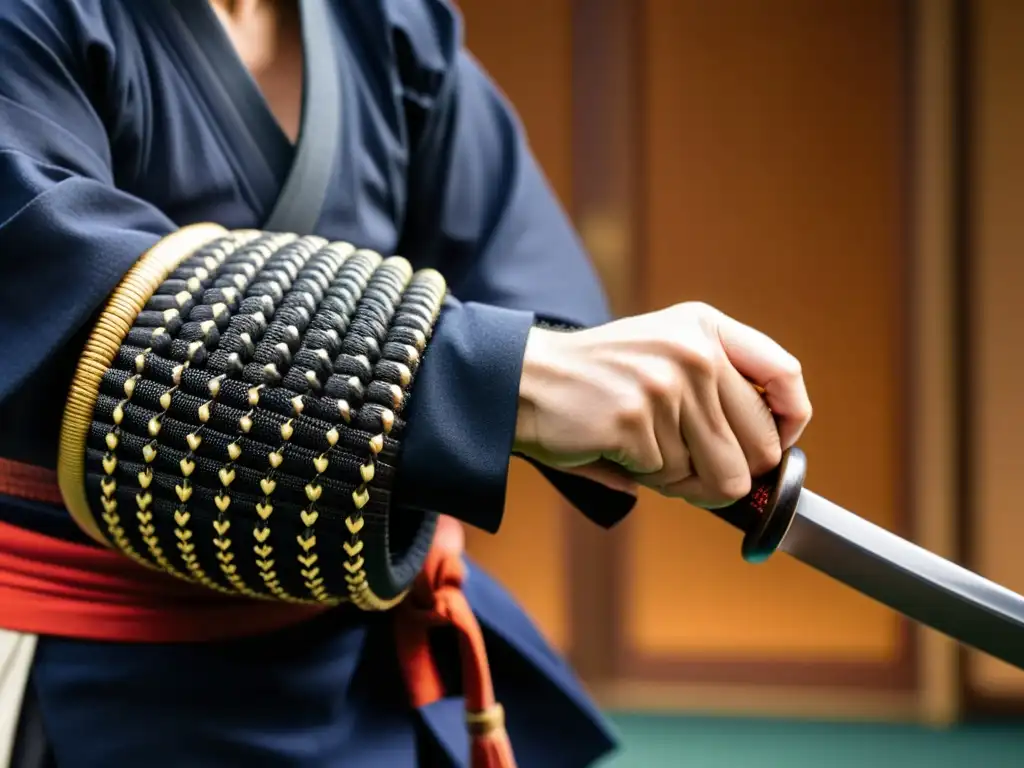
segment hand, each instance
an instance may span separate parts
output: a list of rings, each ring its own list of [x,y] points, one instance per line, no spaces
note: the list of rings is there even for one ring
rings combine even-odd
[[[753,479],[777,467],[783,451],[796,442],[812,416],[799,362],[770,338],[702,303],[685,303],[657,312],[626,318],[587,330],[567,333],[535,328],[529,334],[521,383],[515,450],[552,467],[581,474],[623,490],[634,480],[667,496],[679,497],[704,508],[724,507],[749,493]]]

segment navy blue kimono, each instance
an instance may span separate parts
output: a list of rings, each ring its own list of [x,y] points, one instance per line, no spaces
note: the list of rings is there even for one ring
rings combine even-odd
[[[204,0],[4,0],[0,10],[0,261],[0,456],[53,469],[64,394],[93,315],[130,266],[157,241],[183,225],[210,220],[230,228],[261,228],[277,199],[296,153]],[[329,7],[342,80],[342,141],[315,234],[406,257],[417,267],[434,267],[446,276],[452,290],[416,384],[398,476],[396,504],[442,512],[492,532],[500,526],[515,425],[518,382],[527,332],[538,318],[583,326],[606,321],[608,310],[597,279],[566,216],[537,165],[519,123],[484,71],[462,47],[459,17],[445,0],[334,0]],[[60,768],[252,766],[389,766],[465,764],[466,750],[460,701],[444,701],[418,713],[408,710],[386,618],[333,611],[306,624],[263,637],[207,645],[124,645],[41,637],[29,695]],[[564,663],[551,651],[507,593],[473,566],[465,590],[487,634],[498,696],[506,706],[510,734],[521,766],[584,766],[612,747],[612,737]],[[0,497],[0,520],[53,536],[91,544],[63,510]],[[548,474],[588,514],[606,525],[624,514],[630,503],[578,480]]]

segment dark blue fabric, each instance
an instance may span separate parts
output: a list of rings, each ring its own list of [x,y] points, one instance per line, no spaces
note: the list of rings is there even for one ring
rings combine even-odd
[[[186,224],[210,220],[231,228],[261,226],[276,201],[295,152],[232,51],[198,48],[177,9],[208,0],[6,0],[0,4],[0,46],[6,64],[0,73],[0,456],[54,468],[60,419],[67,385],[92,320],[110,291],[136,259],[163,236]],[[398,474],[397,503],[447,513],[493,532],[500,523],[515,422],[519,372],[529,327],[536,317],[585,326],[605,321],[608,311],[593,270],[531,152],[515,116],[476,61],[463,50],[460,22],[450,3],[439,0],[334,0],[331,6],[342,76],[344,132],[317,233],[408,258],[417,266],[438,268],[453,289],[410,399],[408,428]],[[62,768],[120,765],[402,766],[414,739],[380,629],[371,619],[348,625],[329,618],[285,634],[224,646],[144,648],[44,639],[36,672],[39,699],[59,747]],[[581,765],[610,741],[576,684],[500,589],[479,587],[474,602],[497,644],[496,673],[507,680],[528,661],[538,674],[519,676],[520,724],[522,743],[541,743],[527,733],[578,734],[577,743],[544,746],[568,760],[524,759],[523,765]],[[629,511],[631,498],[549,473],[584,511],[609,526]],[[62,512],[0,500],[0,518],[68,539],[80,535]],[[178,762],[189,735],[210,751]],[[144,744],[146,760],[117,759]],[[231,79],[246,83],[243,93],[229,90]],[[211,79],[210,60],[224,76]],[[472,584],[491,584],[476,572]],[[360,668],[372,683],[358,684]]]
[[[462,700],[455,696],[415,712],[404,706],[405,692],[396,661],[390,616],[361,617],[356,622],[348,611],[339,610],[300,626],[258,638],[213,644],[133,645],[41,638],[32,684],[59,768],[109,768],[113,766],[145,766],[149,768],[219,768],[244,765],[259,768],[393,768],[468,766],[468,749]],[[508,728],[520,766],[532,768],[583,768],[614,747],[613,736],[587,699],[569,668],[549,649],[526,616],[499,585],[471,565],[465,592],[485,628],[498,697],[506,708]]]
[[[0,47],[18,67],[6,67],[0,81],[0,328],[0,455],[53,468],[63,395],[91,317],[129,266],[158,239],[181,225],[212,220],[229,227],[258,227],[273,208],[294,151],[223,35],[224,50],[199,48],[178,10],[189,3],[206,10],[207,0],[103,3],[99,0],[17,0],[0,7]],[[415,389],[401,466],[400,504],[443,511],[487,530],[496,530],[503,510],[509,450],[514,434],[519,370],[531,318],[537,316],[583,326],[603,322],[609,312],[593,270],[528,146],[516,117],[479,65],[462,48],[458,16],[441,0],[335,1],[334,7],[344,87],[342,149],[318,232],[387,253],[402,252],[418,267],[437,267],[449,280],[453,295]],[[586,483],[562,485],[572,501],[602,524],[618,521],[632,506],[631,499]]]

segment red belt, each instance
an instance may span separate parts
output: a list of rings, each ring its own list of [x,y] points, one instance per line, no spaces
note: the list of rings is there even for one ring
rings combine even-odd
[[[299,623],[322,612],[321,608],[235,599],[148,571],[112,550],[63,541],[0,522],[0,627],[22,632],[124,642],[204,642],[259,634]],[[431,626],[454,625],[459,637],[463,684],[471,742],[472,768],[515,768],[500,705],[496,703],[482,632],[461,589],[464,577],[462,528],[454,519],[443,517],[428,559],[408,598],[394,611],[398,654],[413,706],[422,707],[446,695],[427,640]],[[51,504],[63,504],[53,471],[0,458],[0,494]]]

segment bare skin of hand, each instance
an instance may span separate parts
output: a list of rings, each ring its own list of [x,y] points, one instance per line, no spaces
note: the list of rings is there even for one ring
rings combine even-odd
[[[664,310],[618,320],[598,327],[569,333],[533,328],[528,340],[521,382],[515,450],[544,464],[590,478],[621,490],[630,490],[637,483],[708,509],[727,505],[749,494],[753,479],[777,467],[783,451],[796,443],[811,418],[811,406],[798,360],[765,335],[702,303],[683,303]]]

